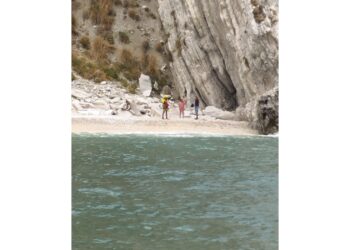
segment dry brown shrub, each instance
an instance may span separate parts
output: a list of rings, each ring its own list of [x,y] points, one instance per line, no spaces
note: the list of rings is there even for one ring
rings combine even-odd
[[[90,44],[90,40],[88,36],[84,36],[80,38],[79,41],[81,45],[84,49],[90,49],[91,45]]]
[[[141,18],[140,17],[136,12],[135,10],[130,10],[128,13],[129,17],[134,20],[136,21],[140,21]]]
[[[115,13],[113,9],[113,1],[109,0],[91,0],[90,3],[89,14],[90,18],[94,24],[99,25],[103,25],[104,30],[111,30],[111,28],[114,22],[114,15]]]
[[[156,15],[154,13],[150,12],[148,16],[152,18],[153,19],[157,19]]]
[[[160,42],[156,44],[155,47],[156,51],[160,52],[158,53],[163,53],[163,44]]]
[[[131,42],[130,41],[128,34],[125,32],[120,31],[119,34],[118,32],[120,42],[127,44]]]
[[[121,52],[120,59],[120,64],[118,65],[122,72],[123,70],[125,77],[129,79],[130,80],[137,80],[140,75],[141,71],[140,70],[140,63],[134,55],[127,49],[123,49]]]
[[[122,5],[122,1],[120,0],[114,0],[114,4],[117,6],[118,6]]]
[[[97,36],[94,40],[93,42],[92,49],[92,57],[98,62],[104,62],[108,61],[108,53],[110,52],[111,48],[107,42],[101,37]]]
[[[71,28],[73,36],[74,35],[78,35],[77,28],[76,30],[77,25],[77,21],[74,15],[72,15],[71,24]]]
[[[83,21],[84,21],[88,19],[89,19],[89,14],[90,16],[89,11],[90,10],[84,10],[82,14]]]
[[[123,7],[126,8],[130,8],[128,7],[132,8],[139,7],[139,5],[137,1],[138,0],[124,0],[123,3]]]
[[[103,81],[108,80],[108,77],[107,76],[102,70],[98,69],[93,73],[93,79],[95,82],[99,82]]]
[[[76,1],[72,0],[72,9],[73,11],[79,9],[81,5],[81,3]]]
[[[143,53],[141,57],[141,65],[142,69],[145,69],[143,70],[147,69],[147,68],[149,64],[149,55],[147,53]]]
[[[145,54],[150,48],[150,45],[149,40],[146,40],[142,42],[142,48]]]
[[[152,55],[150,55],[148,61],[148,73],[151,77],[156,78],[157,78],[159,74],[158,69],[158,63],[156,57]]]

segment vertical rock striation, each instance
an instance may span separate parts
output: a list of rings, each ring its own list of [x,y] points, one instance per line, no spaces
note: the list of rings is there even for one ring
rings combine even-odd
[[[274,88],[278,85],[278,0],[158,0],[159,6],[159,13],[164,30],[168,35],[167,47],[172,56],[170,66],[174,79],[174,85],[181,96],[185,95],[192,100],[197,94],[204,106],[210,105],[229,110],[240,108],[256,106],[247,104],[258,101],[257,97]]]

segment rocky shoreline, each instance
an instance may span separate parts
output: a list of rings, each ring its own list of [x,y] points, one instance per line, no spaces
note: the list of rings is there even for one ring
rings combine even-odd
[[[158,131],[169,132],[177,130],[180,132],[195,132],[200,126],[202,131],[226,134],[255,134],[259,133],[263,134],[274,133],[278,131],[278,127],[273,127],[276,121],[271,121],[277,117],[278,123],[278,106],[274,105],[279,102],[272,97],[278,96],[278,89],[260,97],[235,111],[225,111],[213,106],[207,106],[200,111],[200,121],[194,121],[194,110],[188,101],[185,113],[185,119],[179,119],[178,105],[176,101],[170,102],[169,116],[170,120],[166,121],[162,121],[161,117],[162,113],[162,105],[160,101],[161,96],[154,93],[151,94],[152,86],[145,84],[140,81],[139,85],[134,94],[130,93],[124,88],[120,82],[114,81],[105,81],[98,83],[80,78],[72,81],[72,110],[73,132],[104,132],[95,126],[105,127],[106,132],[116,132],[117,130],[127,132],[127,129],[134,132],[141,131]],[[160,128],[166,124],[169,128]]]

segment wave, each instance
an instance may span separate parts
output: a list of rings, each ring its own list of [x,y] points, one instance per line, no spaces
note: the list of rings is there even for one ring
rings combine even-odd
[[[189,138],[196,137],[213,137],[222,138],[227,137],[248,138],[252,138],[260,136],[262,136],[267,137],[264,135],[236,135],[217,133],[210,133],[204,132],[202,133],[198,132],[194,133],[192,132],[188,133],[184,132],[175,132],[177,131],[171,132],[143,132],[139,131],[141,132],[122,132],[104,133],[106,132],[100,133],[90,133],[86,132],[78,133],[72,133],[73,136],[95,137],[101,137],[106,138],[104,137],[123,136],[144,136],[165,137],[185,137]]]

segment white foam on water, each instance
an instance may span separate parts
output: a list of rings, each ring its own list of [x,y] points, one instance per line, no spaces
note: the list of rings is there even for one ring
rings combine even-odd
[[[274,133],[276,134],[261,135],[256,135],[262,137],[279,138],[279,133]]]
[[[115,136],[145,136],[166,137],[185,137],[189,138],[196,137],[221,137],[219,138],[228,137],[237,137],[241,138],[243,137],[252,138],[261,135],[239,135],[227,134],[217,133],[197,132],[193,133],[193,132],[188,133],[184,132],[175,132],[177,131],[169,132],[146,132],[142,131],[136,132],[132,131],[134,132],[111,132],[105,133],[107,132],[97,133],[84,132],[78,133],[74,132],[73,135],[90,136],[108,137]]]

